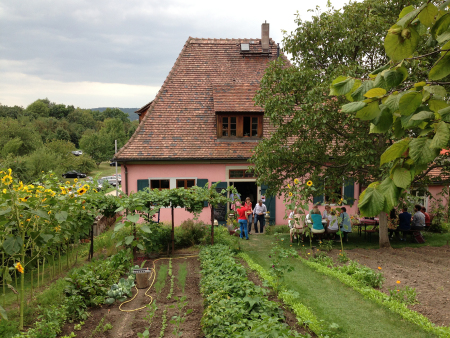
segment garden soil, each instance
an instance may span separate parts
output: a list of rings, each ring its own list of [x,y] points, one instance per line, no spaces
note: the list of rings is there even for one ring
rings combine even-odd
[[[148,294],[152,296],[156,300],[157,310],[152,322],[150,333],[150,337],[159,337],[162,326],[162,315],[165,308],[167,308],[167,326],[165,330],[164,337],[172,337],[173,325],[169,323],[171,319],[176,313],[176,309],[169,309],[169,305],[176,305],[175,297],[187,296],[188,305],[183,310],[192,309],[192,313],[186,316],[186,321],[180,326],[184,337],[193,338],[204,337],[200,323],[203,311],[203,299],[201,296],[199,288],[200,276],[200,263],[196,257],[184,259],[176,259],[172,260],[172,270],[175,277],[174,282],[173,297],[168,301],[167,296],[170,290],[170,279],[168,275],[166,277],[165,286],[158,295],[153,286]],[[90,315],[80,331],[74,331],[74,324],[66,324],[61,335],[69,335],[73,330],[78,338],[132,338],[137,337],[137,333],[142,333],[148,326],[148,321],[143,318],[147,315],[146,309],[132,312],[124,312],[119,310],[120,303],[117,302],[113,305],[90,309]],[[138,295],[133,301],[122,306],[123,310],[139,308],[149,303],[150,299],[144,295],[147,289],[139,289]],[[184,295],[178,283],[178,265],[187,261],[187,274]],[[101,332],[93,336],[92,333],[100,322],[104,318],[103,324],[110,323],[114,327],[110,330],[105,332]],[[168,260],[161,260],[156,263],[157,272],[161,264],[168,264]],[[152,268],[152,261],[147,261],[144,267]],[[137,290],[133,289],[133,296]]]
[[[441,247],[433,247],[425,246],[413,248],[409,247],[400,249],[380,249],[372,250],[360,249],[346,250],[347,256],[351,259],[382,273],[386,279],[381,290],[388,294],[390,289],[394,290],[406,285],[416,289],[419,304],[409,306],[409,308],[420,313],[428,318],[434,323],[439,326],[450,326],[450,247],[446,245]],[[329,255],[336,260],[339,250],[333,250]]]

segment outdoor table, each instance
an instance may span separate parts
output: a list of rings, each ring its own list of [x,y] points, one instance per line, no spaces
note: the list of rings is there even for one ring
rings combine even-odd
[[[366,237],[366,229],[368,225],[375,226],[375,225],[379,225],[379,219],[377,218],[373,219],[375,220],[367,219],[361,219],[359,224],[357,225],[358,227],[358,232],[361,237],[362,233],[362,228],[364,225],[365,235],[365,239]]]

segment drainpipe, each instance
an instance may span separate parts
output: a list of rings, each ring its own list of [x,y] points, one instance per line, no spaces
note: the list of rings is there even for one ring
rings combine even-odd
[[[125,192],[127,196],[128,194],[128,173],[127,166],[124,162],[123,166],[125,170]]]

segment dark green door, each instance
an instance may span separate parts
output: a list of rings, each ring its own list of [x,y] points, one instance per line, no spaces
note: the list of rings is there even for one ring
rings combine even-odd
[[[270,216],[269,224],[271,225],[275,225],[276,207],[276,197],[267,195],[266,192],[268,189],[268,185],[262,184],[261,187],[261,196],[265,196],[265,204]]]

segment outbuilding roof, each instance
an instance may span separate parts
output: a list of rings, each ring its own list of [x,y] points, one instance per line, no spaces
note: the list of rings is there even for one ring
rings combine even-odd
[[[269,52],[263,54],[261,46],[261,39],[209,39],[189,37],[174,65],[154,100],[140,109],[139,114],[145,113],[137,130],[125,146],[114,157],[119,161],[186,160],[211,160],[250,159],[252,149],[256,146],[256,142],[239,139],[229,140],[217,138],[217,122],[216,113],[222,112],[251,113],[263,113],[263,108],[254,105],[253,98],[258,90],[260,81],[269,63],[277,58],[277,46],[271,38]],[[269,125],[268,119],[264,118],[263,132],[266,136],[274,128]],[[247,43],[251,46],[248,52],[241,52],[241,43]],[[288,61],[284,56],[279,55]]]

